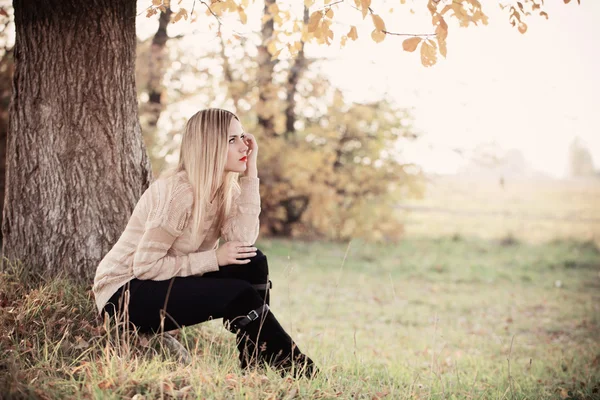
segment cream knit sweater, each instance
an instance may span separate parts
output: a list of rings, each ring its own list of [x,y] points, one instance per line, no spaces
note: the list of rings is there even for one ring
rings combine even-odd
[[[239,179],[241,193],[235,193],[232,212],[221,228],[214,226],[215,220],[216,208],[209,204],[203,226],[203,231],[195,244],[191,242],[190,222],[193,203],[192,187],[188,180],[186,171],[181,171],[172,177],[158,179],[143,193],[136,206],[124,231],[116,243],[99,264],[95,275],[93,289],[99,313],[113,294],[126,283],[135,278],[146,280],[166,280],[171,278],[202,274],[219,269],[216,254],[220,236],[226,241],[242,241],[254,244],[258,236],[260,207],[259,178],[243,177]]]

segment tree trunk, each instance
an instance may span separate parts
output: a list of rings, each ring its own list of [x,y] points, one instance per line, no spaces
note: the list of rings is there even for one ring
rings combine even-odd
[[[277,101],[277,89],[273,84],[273,76],[274,70],[277,60],[271,60],[271,55],[268,51],[268,46],[272,39],[273,41],[274,27],[273,17],[262,24],[261,33],[261,44],[258,49],[258,55],[257,60],[258,64],[257,83],[259,94],[259,101],[257,109],[258,117],[258,122],[266,136],[271,137],[276,135],[274,119],[275,107],[273,103]],[[276,0],[265,0],[264,15],[272,16],[269,10],[269,6],[276,4]]]
[[[0,209],[3,209],[5,194],[6,157],[6,150],[8,126],[8,111],[12,90],[12,82],[14,66],[13,59],[13,49],[5,49],[0,62]],[[2,245],[2,235],[0,230],[0,248]],[[0,225],[2,216],[0,214]]]
[[[16,32],[14,90],[11,103],[7,152],[6,194],[2,226],[4,238],[3,253],[10,261],[20,260],[26,267],[42,273],[64,272],[69,277],[90,282],[98,263],[120,236],[138,199],[151,181],[151,170],[139,127],[134,73],[135,65],[135,30],[136,2],[132,0],[100,1],[52,0],[36,1],[14,0]]]
[[[295,96],[297,92],[297,86],[302,75],[306,70],[308,66],[304,51],[304,41],[302,41],[300,50],[288,74],[288,85],[286,111],[285,110],[286,118],[286,138],[292,137],[295,133],[296,112],[295,111],[296,103]],[[307,26],[309,21],[309,10],[305,5],[303,15],[303,22],[304,26]]]

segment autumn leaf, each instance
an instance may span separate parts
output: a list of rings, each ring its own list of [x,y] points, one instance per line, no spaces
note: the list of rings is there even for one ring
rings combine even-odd
[[[242,7],[238,7],[238,12],[240,19],[240,21],[243,23],[241,24],[246,24],[247,22],[247,15]]]
[[[276,46],[276,42],[275,41],[271,41],[268,45],[267,48],[268,52],[273,55],[273,54],[278,53],[278,50]]]
[[[340,48],[346,47],[345,46],[348,38],[349,37],[345,35],[341,37],[340,42]]]
[[[305,7],[308,8],[309,8],[314,4],[315,0],[305,0],[304,3]]]
[[[321,20],[323,15],[321,11],[316,11],[311,14],[311,15],[309,19],[308,27],[308,31],[310,32],[314,32],[317,28]]]
[[[422,43],[421,49],[421,61],[423,66],[428,67],[435,65],[437,61],[437,47],[434,41],[427,40]]]
[[[382,42],[385,38],[386,34],[380,30],[374,29],[371,34],[372,39],[377,43],[378,43]]]
[[[386,29],[385,24],[382,18],[379,16],[375,14],[372,14],[372,18],[375,28],[380,31],[385,31]]]
[[[418,46],[421,41],[421,38],[417,37],[413,37],[403,41],[403,47],[404,51],[410,52],[414,52]]]
[[[174,23],[180,20],[182,17],[187,20],[188,17],[187,10],[183,8],[180,8],[180,9],[175,15],[172,19],[173,24]]]
[[[448,26],[446,22],[443,18],[440,18],[436,30],[436,36],[439,38],[446,39],[446,38],[448,34]]]
[[[357,30],[355,26],[351,26],[351,28],[347,36],[354,41],[357,40],[358,35],[357,34]]]
[[[370,4],[371,4],[371,0],[361,0],[361,7],[363,18],[363,19],[366,18],[367,13],[368,15]]]
[[[527,30],[528,26],[523,22],[520,22],[518,28],[518,29],[521,34],[525,34]]]
[[[326,13],[325,15],[329,18],[332,19],[334,15],[333,9],[329,8]]]
[[[540,16],[544,16],[547,20],[549,18],[547,13],[545,11],[541,11],[540,14]]]

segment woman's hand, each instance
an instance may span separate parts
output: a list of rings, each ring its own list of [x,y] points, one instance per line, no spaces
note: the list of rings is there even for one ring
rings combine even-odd
[[[251,134],[245,132],[244,142],[248,146],[247,161],[247,176],[251,176],[252,172],[257,171],[257,165],[258,145],[255,137]]]
[[[216,250],[218,265],[221,266],[232,264],[246,264],[252,261],[246,258],[257,256],[256,255],[257,248],[252,246],[248,243],[235,241],[231,241],[225,243]],[[239,260],[245,258],[245,260]]]

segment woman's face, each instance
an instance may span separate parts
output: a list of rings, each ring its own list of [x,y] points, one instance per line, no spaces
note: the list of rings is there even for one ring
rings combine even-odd
[[[225,172],[236,172],[241,173],[245,171],[247,167],[246,164],[248,146],[244,143],[244,133],[240,122],[236,119],[232,118],[229,128],[228,139],[228,151],[227,160],[225,168]]]

